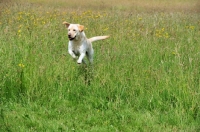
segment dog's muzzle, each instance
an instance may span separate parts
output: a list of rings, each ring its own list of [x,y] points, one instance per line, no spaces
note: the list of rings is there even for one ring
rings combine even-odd
[[[76,36],[72,38],[71,35],[68,35],[69,40],[71,41],[75,39],[76,37]]]

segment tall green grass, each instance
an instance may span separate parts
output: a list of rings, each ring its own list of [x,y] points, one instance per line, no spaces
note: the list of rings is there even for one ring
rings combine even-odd
[[[0,35],[0,104],[0,130],[3,131],[107,131],[200,131],[200,106],[199,102],[200,98],[200,57],[200,48],[199,44],[200,40],[200,18],[198,13],[171,12],[173,13],[160,12],[148,13],[123,11],[116,9],[102,11],[86,10],[65,10],[46,6],[42,4],[18,3],[14,3],[2,9],[0,18],[0,26],[1,30]],[[77,65],[70,56],[67,51],[67,32],[65,28],[62,24],[63,20],[73,23],[79,23],[85,25],[85,32],[88,38],[98,35],[111,35],[109,39],[102,41],[94,42],[93,45],[95,52],[94,64],[92,66],[82,65]]]

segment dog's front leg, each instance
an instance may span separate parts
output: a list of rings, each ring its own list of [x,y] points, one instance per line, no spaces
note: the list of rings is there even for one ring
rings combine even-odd
[[[82,63],[83,59],[84,58],[86,54],[85,53],[81,53],[81,55],[80,55],[78,60],[77,63],[80,64]]]
[[[68,50],[69,54],[74,58],[72,59],[76,59],[76,56],[72,50]]]

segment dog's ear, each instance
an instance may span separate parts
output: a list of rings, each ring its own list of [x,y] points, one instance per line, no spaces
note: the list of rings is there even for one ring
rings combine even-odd
[[[63,25],[67,26],[65,27],[68,28],[70,24],[71,23],[69,23],[65,21],[64,20]]]
[[[78,27],[80,32],[82,32],[84,28],[84,26],[83,25],[79,25]]]

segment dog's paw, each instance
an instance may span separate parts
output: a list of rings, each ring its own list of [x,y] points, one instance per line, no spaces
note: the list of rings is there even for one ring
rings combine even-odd
[[[74,55],[75,56],[72,56],[73,59],[77,59],[78,57]]]
[[[78,60],[77,63],[80,64],[83,62]]]

